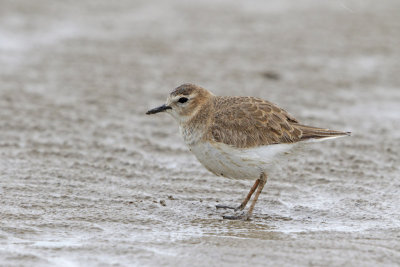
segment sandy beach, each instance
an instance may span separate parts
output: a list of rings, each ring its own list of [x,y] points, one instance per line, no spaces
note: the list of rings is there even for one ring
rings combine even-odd
[[[254,0],[242,2],[223,0],[189,1],[54,1],[0,0],[0,266],[399,266],[400,260],[400,2],[395,0],[380,1]],[[249,95],[264,98],[284,108],[305,124],[354,132],[351,137],[311,144],[308,150],[292,159],[270,178],[256,206],[252,222],[223,220],[221,216],[233,212],[215,209],[216,204],[240,204],[254,181],[225,179],[209,173],[187,149],[179,133],[177,123],[166,114],[147,116],[145,111],[163,103],[169,92],[179,85],[188,82],[198,84],[218,95]]]

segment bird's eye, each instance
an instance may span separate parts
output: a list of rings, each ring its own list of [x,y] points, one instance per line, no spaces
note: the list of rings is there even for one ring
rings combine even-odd
[[[178,102],[180,103],[184,103],[188,101],[188,98],[184,97],[180,97],[182,98],[179,98]]]

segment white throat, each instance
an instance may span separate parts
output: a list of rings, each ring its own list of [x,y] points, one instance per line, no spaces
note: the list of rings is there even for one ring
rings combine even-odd
[[[190,147],[196,144],[201,140],[203,136],[205,131],[204,126],[191,127],[186,124],[182,124],[182,122],[179,126],[180,132],[187,146],[188,145]]]

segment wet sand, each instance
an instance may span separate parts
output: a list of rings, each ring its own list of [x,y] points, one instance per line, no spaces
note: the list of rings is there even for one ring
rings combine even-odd
[[[0,12],[0,265],[8,266],[290,266],[394,266],[400,263],[400,156],[400,5],[398,1],[248,1],[241,3],[224,0],[189,3],[182,1],[82,1],[20,1],[2,0]],[[253,182],[232,180],[214,176],[205,170],[190,153],[179,136],[177,124],[167,115],[148,117],[144,113],[150,108],[162,103],[170,90],[184,82],[196,83],[220,95],[250,95],[264,98],[283,106],[303,123],[353,132],[353,137],[309,145],[309,150],[294,158],[270,179],[256,206],[254,219],[250,222],[221,220],[230,211],[215,210],[216,203],[237,204],[243,199]]]

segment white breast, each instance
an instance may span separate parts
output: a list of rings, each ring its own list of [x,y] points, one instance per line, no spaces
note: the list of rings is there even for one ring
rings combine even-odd
[[[289,152],[292,148],[294,144],[278,144],[246,149],[240,149],[221,143],[198,142],[188,146],[198,159],[208,170],[217,175],[238,179],[258,179],[262,171],[268,174],[269,170],[278,159],[281,159],[282,155]]]

